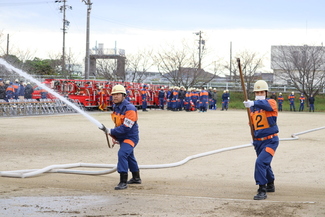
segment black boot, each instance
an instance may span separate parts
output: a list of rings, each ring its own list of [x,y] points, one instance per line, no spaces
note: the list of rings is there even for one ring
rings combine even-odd
[[[139,171],[137,172],[132,172],[132,178],[126,183],[129,184],[141,184],[141,180],[140,176]]]
[[[115,188],[115,190],[122,190],[127,188],[127,185],[128,173],[120,173],[120,182]]]
[[[263,200],[267,198],[266,191],[266,185],[259,185],[259,187],[257,195],[254,196],[254,200]]]
[[[275,187],[274,182],[271,182],[267,184],[266,189],[267,192],[275,192]]]

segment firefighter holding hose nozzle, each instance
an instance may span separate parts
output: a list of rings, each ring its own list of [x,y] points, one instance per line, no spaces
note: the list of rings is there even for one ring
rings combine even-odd
[[[267,198],[266,192],[274,192],[275,190],[274,182],[275,178],[271,167],[271,163],[274,155],[279,143],[279,139],[277,134],[279,131],[277,124],[277,118],[278,114],[277,103],[274,99],[268,99],[267,96],[268,88],[268,84],[263,80],[258,80],[254,85],[255,101],[247,100],[243,102],[245,107],[250,109],[250,116],[251,122],[253,129],[253,145],[255,149],[257,156],[255,164],[255,171],[254,176],[256,183],[259,187],[258,192],[256,196],[254,196],[254,200],[262,200]]]
[[[141,184],[139,169],[137,161],[134,155],[134,150],[139,140],[139,134],[137,121],[138,119],[137,108],[126,99],[126,92],[125,88],[121,85],[116,85],[112,88],[113,112],[111,115],[112,119],[115,124],[115,128],[106,131],[113,139],[113,144],[119,144],[120,148],[118,152],[118,158],[117,171],[120,175],[120,180],[119,184],[115,188],[115,190],[119,190],[126,189],[128,184]],[[128,170],[130,170],[132,174],[132,178],[128,181]]]

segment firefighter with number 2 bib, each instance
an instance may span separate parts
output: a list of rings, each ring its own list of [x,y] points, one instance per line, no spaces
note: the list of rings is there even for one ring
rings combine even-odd
[[[275,190],[274,182],[275,178],[271,166],[271,162],[279,143],[278,133],[277,118],[278,114],[277,103],[274,99],[267,99],[268,88],[268,84],[263,80],[258,80],[254,85],[255,101],[248,100],[243,102],[245,107],[250,109],[250,114],[251,122],[253,126],[253,145],[255,149],[257,156],[255,164],[255,170],[254,177],[257,185],[259,185],[258,192],[256,196],[254,196],[254,200],[262,200],[267,198],[266,192],[274,192]]]

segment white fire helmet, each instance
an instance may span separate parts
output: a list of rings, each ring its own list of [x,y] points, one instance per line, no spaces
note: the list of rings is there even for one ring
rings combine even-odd
[[[263,80],[259,80],[255,82],[254,86],[254,90],[253,90],[254,92],[259,91],[268,91],[268,84]]]
[[[115,85],[112,89],[112,90],[111,94],[115,94],[120,93],[126,94],[126,90],[125,90],[124,86],[123,86],[119,84],[117,85]]]

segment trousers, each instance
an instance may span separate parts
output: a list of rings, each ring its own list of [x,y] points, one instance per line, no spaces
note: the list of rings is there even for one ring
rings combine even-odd
[[[273,157],[274,153],[276,150],[278,146],[279,142],[279,138],[276,136],[271,139],[266,140],[262,141],[254,141],[254,146],[256,151],[257,157],[256,161],[255,162],[255,168],[254,177],[257,185],[264,185],[268,183],[272,182],[276,179],[272,170],[271,164]]]
[[[118,152],[118,160],[117,169],[118,173],[127,173],[128,171],[129,168],[131,172],[135,172],[139,171],[139,169],[137,161],[134,155],[134,146],[133,148],[130,144],[123,142],[121,143],[120,144],[120,148]]]

